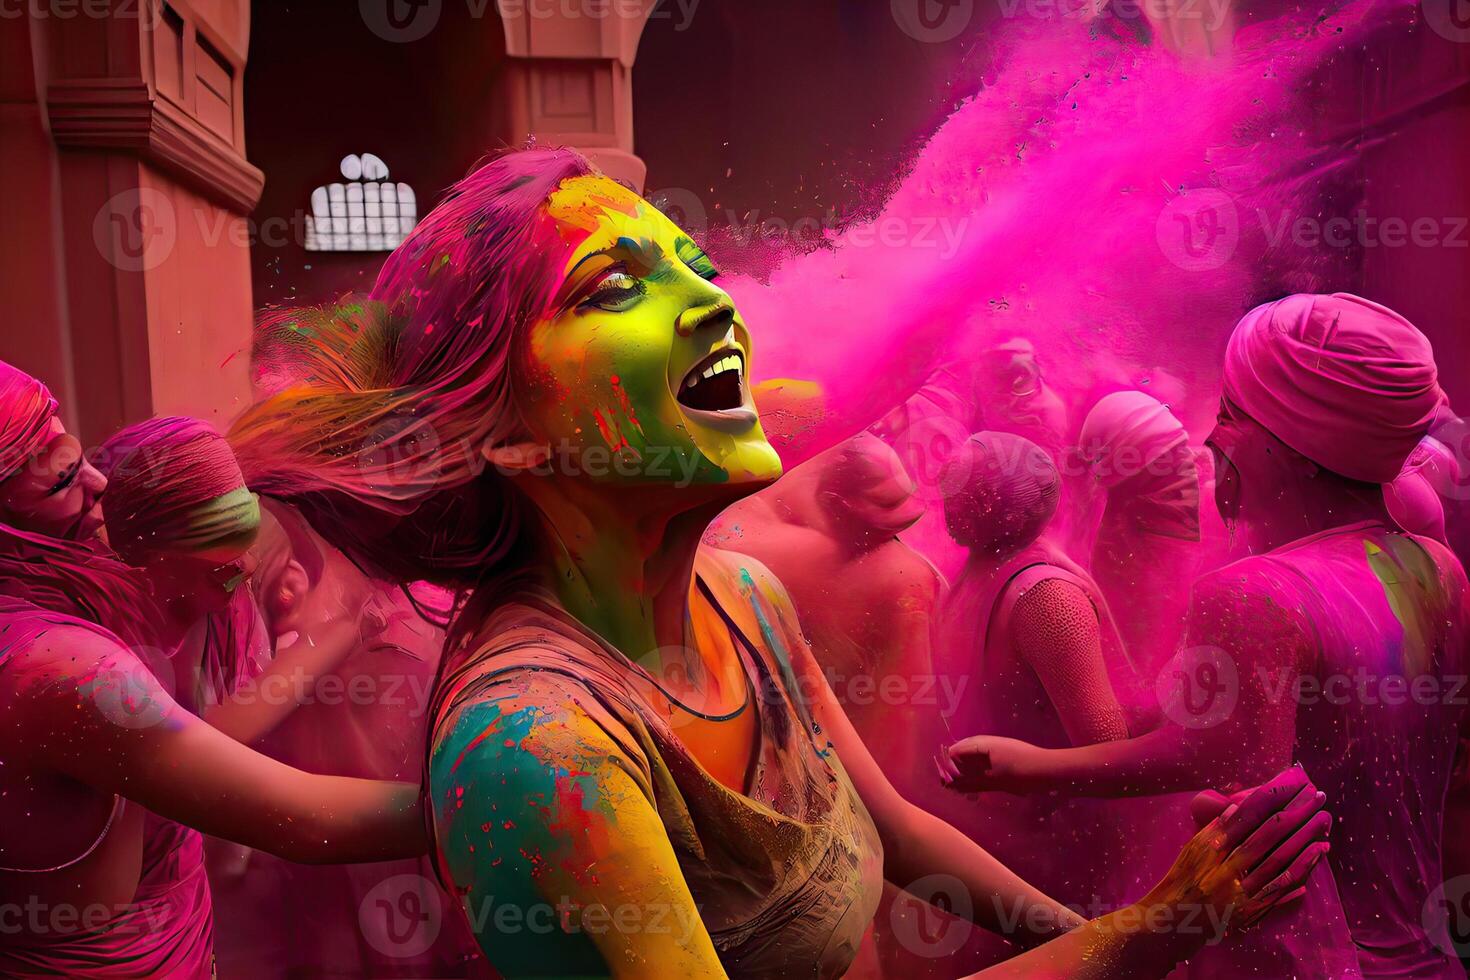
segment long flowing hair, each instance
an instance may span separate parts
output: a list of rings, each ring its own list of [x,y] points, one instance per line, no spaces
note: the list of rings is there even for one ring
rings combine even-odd
[[[563,234],[544,212],[547,201],[565,180],[596,172],[584,157],[569,149],[530,149],[499,154],[460,181],[387,260],[369,296],[347,297],[325,308],[268,312],[257,325],[254,374],[276,392],[245,412],[228,434],[252,490],[291,502],[324,537],[375,576],[399,582],[427,581],[463,592],[518,571],[526,563],[525,503],[505,478],[488,467],[483,449],[524,435],[525,426],[515,407],[514,390],[524,329],[550,311],[565,263],[578,241]]]
[[[160,648],[161,638],[156,625],[162,621],[162,613],[152,595],[144,571],[128,565],[107,552],[102,545],[63,540],[0,523],[0,595],[22,600],[44,609],[77,617],[106,628],[132,647]]]

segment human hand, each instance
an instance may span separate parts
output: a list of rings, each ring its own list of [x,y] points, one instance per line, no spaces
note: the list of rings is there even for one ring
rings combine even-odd
[[[962,740],[941,751],[936,760],[941,781],[945,787],[960,793],[1001,792],[1024,794],[1046,788],[1045,769],[1046,750],[1022,741],[998,736],[979,735]]]
[[[1215,814],[1198,834],[1186,844],[1171,870],[1141,903],[1146,907],[1177,912],[1175,920],[1204,911],[1211,921],[1226,923],[1232,929],[1249,928],[1275,908],[1300,896],[1314,866],[1329,850],[1330,815],[1323,807],[1325,799],[1299,767],[1290,768],[1264,785],[1229,798],[1217,793],[1201,794],[1190,807],[1197,820]]]

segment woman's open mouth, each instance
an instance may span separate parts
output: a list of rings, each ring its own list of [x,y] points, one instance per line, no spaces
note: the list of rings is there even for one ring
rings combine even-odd
[[[756,413],[748,403],[744,354],[736,347],[725,347],[709,355],[689,370],[680,384],[676,399],[685,411],[703,423],[728,428],[748,426],[756,421]]]

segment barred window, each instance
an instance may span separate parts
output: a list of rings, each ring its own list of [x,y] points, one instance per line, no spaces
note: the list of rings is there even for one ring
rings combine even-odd
[[[407,184],[391,182],[386,164],[376,155],[367,153],[344,157],[339,168],[345,181],[316,188],[311,195],[311,214],[305,218],[305,248],[309,251],[391,251],[399,245],[417,223],[417,202],[413,191]]]

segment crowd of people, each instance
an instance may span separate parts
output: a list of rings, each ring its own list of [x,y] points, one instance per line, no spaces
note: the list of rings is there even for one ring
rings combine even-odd
[[[913,397],[876,419],[859,418],[784,476],[751,392],[751,334],[706,254],[662,213],[568,149],[498,154],[457,185],[387,260],[370,295],[262,317],[252,351],[255,403],[223,433],[198,419],[163,417],[128,426],[86,454],[42,380],[0,363],[0,976],[26,977],[643,976],[1325,977],[1461,977],[1442,884],[1454,874],[1469,599],[1457,550],[1465,524],[1454,451],[1434,435],[1455,424],[1425,336],[1396,312],[1349,294],[1287,296],[1246,313],[1230,337],[1214,429],[1192,433],[1159,397],[1127,388],[1076,405],[1044,380],[1045,338],[1000,340],[982,356],[913,379]],[[960,942],[937,949],[914,925],[925,901],[965,926]],[[915,463],[936,420],[963,433],[934,466]],[[411,939],[373,926],[382,905],[407,917]]]

